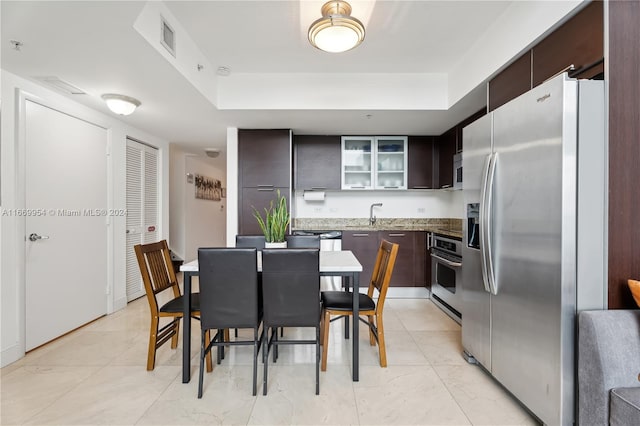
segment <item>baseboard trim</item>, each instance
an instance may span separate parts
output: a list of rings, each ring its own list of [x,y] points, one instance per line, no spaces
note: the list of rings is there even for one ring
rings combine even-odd
[[[387,298],[418,298],[429,299],[429,290],[424,287],[389,287],[387,291]]]
[[[0,368],[4,367],[17,361],[25,356],[24,348],[22,348],[17,344],[16,344],[0,352]]]
[[[125,308],[127,305],[127,301],[126,297],[122,298],[121,298],[114,300],[113,305],[113,312],[108,313],[110,314],[113,313]]]

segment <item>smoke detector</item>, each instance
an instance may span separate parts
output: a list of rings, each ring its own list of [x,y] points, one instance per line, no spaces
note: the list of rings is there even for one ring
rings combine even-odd
[[[220,149],[214,148],[206,148],[205,151],[206,155],[211,158],[217,158],[220,154]]]

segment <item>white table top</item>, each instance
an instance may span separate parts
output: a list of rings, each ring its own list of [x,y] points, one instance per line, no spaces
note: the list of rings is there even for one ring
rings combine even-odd
[[[319,251],[319,270],[321,273],[342,272],[362,272],[362,266],[352,252],[348,250],[342,251]],[[187,272],[199,272],[198,259],[185,263],[180,266],[180,271]],[[259,254],[258,259],[258,271],[262,271],[261,257]]]

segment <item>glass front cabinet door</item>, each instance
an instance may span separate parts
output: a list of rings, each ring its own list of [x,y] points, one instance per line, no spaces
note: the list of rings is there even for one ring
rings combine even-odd
[[[342,139],[342,189],[373,189],[374,181],[374,171],[373,166],[374,147],[375,137],[349,136],[344,136]]]
[[[375,166],[376,174],[374,187],[377,189],[407,189],[407,137],[376,137],[376,153]]]
[[[399,136],[382,137],[362,136],[343,136],[342,141],[342,189],[407,189],[407,137]]]

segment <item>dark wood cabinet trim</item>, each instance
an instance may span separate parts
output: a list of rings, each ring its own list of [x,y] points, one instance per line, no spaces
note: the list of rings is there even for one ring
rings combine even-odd
[[[532,60],[531,51],[528,51],[517,59],[494,78],[489,81],[489,92],[488,107],[489,111],[493,111],[500,106],[531,89],[531,74]]]
[[[609,77],[609,182],[608,303],[610,309],[636,308],[626,282],[630,278],[640,279],[640,227],[637,222],[640,211],[640,196],[638,172],[640,161],[640,83],[638,72],[640,68],[640,1],[612,1],[607,3],[609,10]]]
[[[532,50],[532,88],[537,86],[572,64],[576,70],[582,69],[603,58],[604,54],[604,18],[602,1],[594,1],[585,7],[573,17],[538,43]]]

